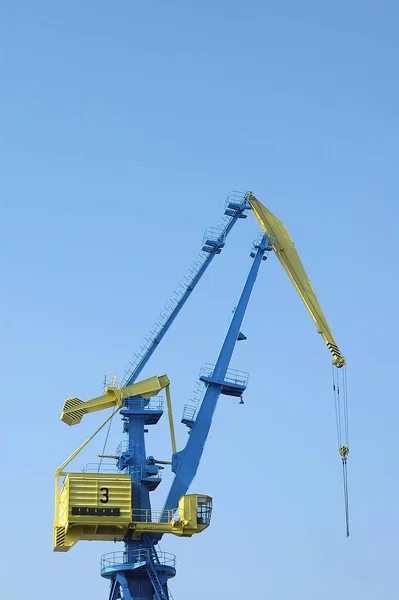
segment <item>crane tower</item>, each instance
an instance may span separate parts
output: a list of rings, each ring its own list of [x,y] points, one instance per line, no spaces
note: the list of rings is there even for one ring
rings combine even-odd
[[[347,438],[347,406],[345,382],[345,361],[335,341],[291,239],[283,224],[249,192],[242,194],[233,191],[228,198],[221,223],[205,233],[201,252],[128,366],[121,387],[115,377],[107,377],[102,395],[86,401],[72,396],[65,401],[60,420],[71,426],[79,424],[85,414],[113,407],[112,415],[55,471],[55,490],[54,551],[65,552],[80,540],[118,541],[124,544],[122,550],[104,555],[101,560],[101,575],[110,582],[108,600],[168,600],[172,598],[167,581],[176,575],[174,555],[159,551],[158,543],[166,533],[188,538],[202,532],[211,524],[212,498],[206,493],[188,493],[198,468],[220,394],[239,398],[241,402],[248,382],[248,374],[229,368],[236,342],[245,339],[241,327],[260,266],[272,251],[276,254],[315,323],[333,357],[334,387],[339,435],[338,445],[343,467],[347,524],[348,512],[346,467],[349,450]],[[138,381],[139,376],[213,259],[222,251],[229,233],[236,222],[247,217],[252,211],[261,227],[261,234],[252,247],[250,268],[228,330],[215,363],[202,365],[193,398],[184,408],[181,422],[187,427],[189,435],[185,447],[178,451],[176,447],[169,377],[164,374]],[[70,472],[65,469],[79,453],[111,420],[116,413],[120,414],[125,437],[113,455],[99,455],[115,461],[112,469],[102,462],[94,469],[81,472]],[[162,390],[166,396],[172,451],[171,461],[161,461],[146,453],[145,438],[146,428],[156,425],[163,414],[163,402],[159,395]],[[162,483],[162,471],[169,465],[175,476],[161,510],[152,510],[151,494]]]

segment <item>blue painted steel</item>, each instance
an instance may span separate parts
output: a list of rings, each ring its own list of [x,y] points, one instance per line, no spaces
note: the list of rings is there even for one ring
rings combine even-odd
[[[213,415],[222,387],[230,385],[225,380],[226,374],[237,340],[245,313],[264,253],[272,249],[268,244],[269,238],[265,234],[256,248],[256,254],[240,298],[227,333],[215,367],[212,376],[206,379],[207,388],[196,419],[192,427],[188,441],[184,449],[174,455],[172,468],[176,474],[164,506],[164,510],[175,509],[181,496],[187,493],[188,489],[196,474],[210,428]]]
[[[146,566],[147,572],[153,586],[157,599],[158,600],[168,600],[169,596],[167,586],[167,577],[163,572],[162,574],[161,565],[158,556],[151,538],[148,534],[147,536],[143,536],[143,540],[148,549],[148,558]]]
[[[196,473],[211,424],[213,414],[220,393],[239,396],[246,387],[246,382],[232,382],[229,378],[228,367],[237,340],[243,337],[240,329],[264,252],[271,249],[268,245],[268,236],[263,236],[261,242],[255,246],[256,254],[217,361],[215,367],[200,377],[206,386],[206,391],[196,419],[193,423],[190,437],[184,450],[173,455],[173,470],[176,474],[164,508],[173,509],[177,507],[179,498],[186,493]],[[132,531],[128,530],[124,544],[123,558],[119,561],[102,562],[101,576],[110,580],[109,600],[170,600],[167,581],[176,574],[174,563],[170,564],[161,552],[161,561],[154,544],[162,535],[148,534],[137,540],[132,539]],[[120,412],[123,422],[123,430],[127,435],[127,441],[121,444],[118,460],[118,468],[132,477],[132,521],[140,521],[143,509],[151,510],[150,493],[160,482],[159,468],[153,457],[146,457],[145,438],[146,427],[157,423],[163,412],[160,405],[141,397],[137,396],[124,399]],[[157,339],[142,357],[125,385],[134,382],[168,329],[214,256],[223,244],[225,237],[236,221],[248,207],[244,201],[236,205],[230,203],[227,210],[235,212],[219,241],[212,247],[211,240],[205,242],[212,251],[186,291],[184,298],[169,317]]]
[[[178,303],[177,303],[155,338],[150,340],[150,344],[141,358],[130,374],[125,379],[123,385],[127,386],[135,382],[177,316],[216,254],[219,254],[229,233],[239,218],[245,218],[244,211],[251,209],[245,196],[240,204],[228,204],[234,208],[226,213],[231,217],[227,224],[220,232],[219,238],[215,241],[213,246],[208,247],[203,264],[198,271],[187,284],[182,296]]]
[[[115,578],[110,585],[109,600],[117,600],[118,596],[120,596],[119,591],[119,587],[120,587],[116,577]]]
[[[124,399],[120,412],[123,422],[123,430],[128,436],[127,443],[123,442],[119,453],[118,466],[119,470],[130,474],[132,478],[132,503],[133,509],[132,520],[137,521],[142,521],[143,509],[151,510],[150,493],[160,481],[157,477],[160,468],[155,463],[153,457],[146,457],[144,432],[147,425],[157,423],[162,413],[161,407],[142,397],[137,396]],[[150,535],[143,536],[141,540],[133,540],[129,531],[125,540],[125,548],[122,561],[103,566],[101,576],[111,580],[110,587],[109,600],[118,600],[122,596],[124,600],[169,600],[167,584],[168,577],[173,577],[176,571],[174,567],[160,562],[157,552],[154,546],[153,539]]]
[[[126,575],[123,573],[118,573],[117,578],[117,580],[123,592],[123,598],[127,600],[134,600],[134,599],[131,594],[130,591]]]

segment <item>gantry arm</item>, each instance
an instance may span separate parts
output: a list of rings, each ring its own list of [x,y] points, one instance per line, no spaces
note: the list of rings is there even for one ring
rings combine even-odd
[[[264,235],[261,242],[257,246],[257,251],[241,295],[235,310],[217,361],[212,373],[203,380],[206,385],[206,390],[196,418],[192,425],[187,443],[183,450],[172,455],[172,469],[176,474],[164,506],[164,511],[174,510],[182,496],[186,494],[196,474],[210,429],[214,412],[220,393],[239,397],[243,392],[247,384],[236,386],[236,390],[228,390],[229,384],[225,380],[232,355],[239,336],[241,326],[257,276],[260,265],[266,251],[271,251],[269,244],[269,237]]]
[[[222,226],[205,236],[201,251],[184,278],[175,293],[166,305],[158,320],[146,336],[145,341],[135,355],[135,359],[129,363],[126,375],[122,383],[124,385],[131,385],[138,377],[174,321],[215,256],[219,254],[224,246],[229,233],[238,220],[246,218],[245,212],[249,207],[246,196],[235,192],[231,192],[228,199],[224,214],[225,215]]]
[[[142,396],[145,398],[149,398],[158,394],[164,388],[171,384],[167,375],[163,375],[158,377],[156,376],[150,378],[119,389],[113,386],[108,386],[103,395],[85,402],[75,397],[68,398],[65,403],[61,415],[61,420],[69,425],[74,425],[80,422],[84,414],[116,406],[121,407],[123,398],[134,396]]]
[[[274,238],[273,244],[273,248],[277,256],[305,305],[317,327],[318,331],[322,336],[333,356],[333,364],[339,368],[343,366],[346,362],[339,349],[332,334],[304,268],[290,236],[283,223],[272,214],[264,205],[259,202],[251,192],[248,192],[247,197],[250,205],[261,227],[262,231]]]

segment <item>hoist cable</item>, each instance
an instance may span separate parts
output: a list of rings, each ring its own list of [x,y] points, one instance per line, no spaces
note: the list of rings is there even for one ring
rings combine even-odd
[[[347,470],[347,464],[346,459],[342,461],[343,474],[344,490],[345,513],[346,527],[346,535],[348,538],[350,534],[349,527],[349,502],[348,493]]]
[[[349,452],[349,435],[348,412],[347,387],[346,365],[342,369],[337,369],[333,365],[332,373],[334,400],[338,449],[342,462],[344,500],[345,506],[346,534],[349,538],[349,508],[348,487],[347,464],[347,459]]]
[[[343,380],[344,402],[344,409],[345,431],[345,441],[347,446],[349,447],[349,438],[348,411],[347,390],[347,381],[346,366],[344,366],[343,369]]]
[[[333,390],[334,396],[334,403],[336,422],[336,428],[338,444],[338,450],[341,446],[341,417],[340,402],[338,390],[339,390],[338,375],[337,376],[337,382],[335,376],[335,369],[333,364],[332,367]]]

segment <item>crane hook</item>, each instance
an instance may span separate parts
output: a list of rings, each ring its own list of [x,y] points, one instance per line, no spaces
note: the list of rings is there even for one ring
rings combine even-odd
[[[341,455],[343,462],[346,462],[348,454],[349,454],[349,447],[345,445],[344,445],[339,448],[339,454]]]

